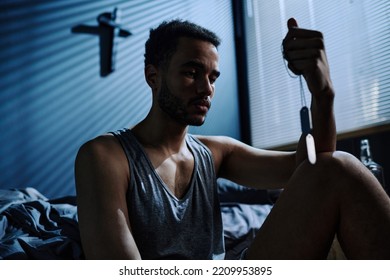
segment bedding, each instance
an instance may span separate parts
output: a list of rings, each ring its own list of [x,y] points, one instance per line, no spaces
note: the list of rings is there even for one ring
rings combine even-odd
[[[54,259],[84,259],[78,228],[76,198],[71,196],[50,200],[33,188],[0,190],[0,259],[37,259],[41,260]],[[272,197],[269,192],[248,189],[225,179],[218,179],[222,218],[223,222],[226,252],[226,259],[239,259],[243,249],[247,248],[272,207]]]
[[[258,230],[271,210],[273,205],[279,194],[280,190],[271,191],[263,190],[250,189],[220,177],[217,182],[218,184],[224,233],[226,254],[224,259],[232,260],[241,258],[243,250],[249,247],[255,236]]]
[[[38,259],[42,260],[51,259],[82,259],[83,256],[78,229],[77,216],[77,209],[74,197],[65,197],[54,200],[49,200],[34,188],[28,188],[20,190],[16,189],[4,190],[0,190],[0,259]]]

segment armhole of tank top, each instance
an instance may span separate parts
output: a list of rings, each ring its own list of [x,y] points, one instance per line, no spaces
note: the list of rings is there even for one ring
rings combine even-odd
[[[118,141],[121,146],[123,151],[125,154],[127,160],[129,171],[130,180],[129,183],[128,187],[128,191],[130,191],[132,190],[135,183],[134,176],[131,175],[135,172],[133,172],[133,166],[131,161],[131,157],[128,151],[127,146],[128,144],[122,139],[126,136],[124,136],[122,131],[118,132],[110,132]]]
[[[194,136],[190,134],[188,134],[188,137],[205,149],[210,158],[211,162],[211,167],[215,176],[216,176],[215,165],[213,156],[211,151],[207,146]]]
[[[213,181],[214,187],[213,189],[214,195],[218,201],[219,204],[218,189],[217,180],[217,176],[215,168],[214,159],[211,151],[207,146],[194,136],[192,135],[188,135],[188,137],[205,149],[209,156],[211,163],[212,173],[214,174],[214,178]]]

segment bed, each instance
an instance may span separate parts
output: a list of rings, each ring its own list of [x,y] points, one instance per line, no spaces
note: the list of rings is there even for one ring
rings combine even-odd
[[[83,259],[83,254],[78,230],[77,211],[75,197],[70,196],[52,200],[50,200],[33,188],[26,188],[24,189],[18,189],[0,190],[0,259]]]
[[[51,200],[33,188],[0,190],[0,259],[37,259],[41,260],[54,259],[66,260],[71,259],[79,260],[84,258],[80,240],[78,228],[76,200],[74,196],[69,196]],[[226,259],[238,259],[242,251],[253,239],[257,231],[272,208],[273,200],[278,196],[267,191],[252,190],[236,184],[230,181],[220,178],[218,182],[226,250]]]

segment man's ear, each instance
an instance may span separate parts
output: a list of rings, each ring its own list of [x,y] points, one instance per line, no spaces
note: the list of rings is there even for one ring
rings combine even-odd
[[[158,73],[158,68],[151,64],[148,64],[145,68],[145,78],[147,83],[150,87],[152,90],[156,90],[158,87],[159,82]]]

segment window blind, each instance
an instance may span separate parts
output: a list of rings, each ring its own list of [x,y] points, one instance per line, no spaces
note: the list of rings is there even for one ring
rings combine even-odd
[[[291,17],[296,18],[301,28],[320,30],[324,35],[326,48],[331,71],[331,75],[336,94],[335,103],[335,111],[338,134],[350,133],[369,128],[390,124],[390,26],[389,21],[390,1],[384,0],[331,0],[327,1],[313,0],[286,0],[272,1],[246,0],[244,12],[248,60],[248,74],[252,145],[261,148],[274,148],[291,145],[297,142],[301,133],[299,115],[301,104],[299,92],[299,80],[289,77],[281,52],[281,42],[287,32],[286,21]],[[305,84],[306,101],[310,104],[310,94]]]

